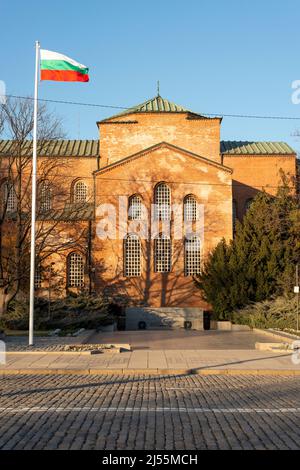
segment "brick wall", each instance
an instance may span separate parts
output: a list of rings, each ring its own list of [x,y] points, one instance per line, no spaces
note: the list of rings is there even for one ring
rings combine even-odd
[[[204,238],[202,246],[202,260],[223,236],[228,240],[232,237],[232,209],[231,172],[223,170],[220,165],[210,164],[203,160],[196,159],[181,151],[163,145],[124,164],[118,165],[108,170],[102,170],[96,174],[96,205],[103,203],[109,203],[117,208],[117,225],[119,222],[118,213],[119,196],[124,196],[126,201],[131,194],[139,194],[147,208],[153,203],[154,188],[158,182],[165,181],[170,186],[172,203],[183,205],[183,199],[188,194],[194,194],[200,204],[204,205]],[[118,297],[129,300],[131,305],[148,305],[153,307],[172,306],[186,306],[207,308],[206,303],[201,300],[200,292],[195,286],[191,276],[184,276],[183,240],[173,240],[172,257],[173,262],[171,273],[155,273],[153,262],[153,241],[142,240],[143,263],[142,276],[135,278],[125,278],[123,271],[123,239],[109,240],[100,240],[96,235],[93,248],[96,271],[96,288],[100,290],[104,288],[109,292]],[[125,225],[124,233],[132,231]],[[100,219],[99,214],[96,218],[96,226]]]
[[[101,167],[108,165],[128,156],[161,142],[167,142],[212,160],[220,163],[220,119],[188,119],[188,113],[139,113],[113,119],[99,124],[100,134],[100,145]],[[125,122],[135,122],[133,123],[121,124],[120,121]]]
[[[264,188],[269,194],[275,195],[277,191],[277,187],[281,184],[280,171],[282,170],[286,174],[292,176],[296,175],[295,155],[229,155],[231,156],[223,155],[223,164],[233,169],[232,179],[233,183],[233,198],[236,202],[238,219],[242,219],[245,212],[245,207],[247,200],[254,198],[256,194]]]

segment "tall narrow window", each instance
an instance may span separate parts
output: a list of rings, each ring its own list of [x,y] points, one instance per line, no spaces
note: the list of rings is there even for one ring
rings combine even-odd
[[[185,275],[188,276],[198,274],[200,273],[201,265],[201,246],[199,237],[193,236],[185,239],[185,248],[184,252],[185,258]]]
[[[141,220],[142,218],[142,210],[141,199],[139,196],[135,195],[134,195],[129,198],[128,211],[128,216],[129,220]]]
[[[51,208],[51,186],[49,180],[45,180],[40,183],[39,193],[40,209],[41,212],[46,212],[50,210]]]
[[[193,195],[189,195],[185,197],[184,202],[184,220],[187,221],[196,221],[198,217],[197,210],[197,202],[194,196]]]
[[[170,238],[163,234],[160,235],[154,239],[154,268],[155,272],[171,272],[171,242]]]
[[[171,209],[170,205],[171,203],[171,199],[170,188],[164,183],[160,183],[156,186],[155,191],[155,208],[156,220],[170,220],[171,213]]]
[[[77,181],[74,186],[74,203],[81,203],[86,202],[87,198],[87,186],[84,181]]]
[[[16,196],[14,188],[13,183],[9,181],[6,181],[3,185],[3,193],[4,207],[6,207],[6,212],[9,213],[15,212],[17,207]]]
[[[141,275],[141,247],[140,240],[138,236],[134,234],[128,234],[124,241],[124,275],[127,277],[136,277]]]
[[[67,263],[68,275],[68,286],[71,287],[83,287],[84,285],[84,264],[82,256],[78,253],[72,252],[68,257]]]

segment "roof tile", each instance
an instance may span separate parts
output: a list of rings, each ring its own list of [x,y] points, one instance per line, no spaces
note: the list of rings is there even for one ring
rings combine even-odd
[[[220,148],[221,154],[232,155],[290,155],[296,153],[289,145],[283,142],[271,142],[263,141],[265,142],[245,141],[221,141]]]
[[[266,142],[244,141],[221,141],[220,146],[220,150],[221,154],[232,155],[289,155],[297,153],[285,142]],[[43,148],[43,150],[38,153],[43,156],[80,157],[99,157],[99,140],[59,140],[55,141],[48,141]],[[7,155],[13,153],[15,150],[14,142],[11,140],[0,140],[0,155]],[[22,155],[30,155],[32,152],[32,148],[31,141],[26,141],[22,147]]]
[[[39,155],[45,156],[78,157],[82,156],[91,157],[95,157],[99,156],[99,140],[54,140],[52,141],[48,141],[42,144],[38,150]],[[14,141],[10,140],[0,140],[0,155],[7,155],[15,153]],[[32,141],[27,141],[22,144],[21,153],[25,156],[32,154]]]
[[[176,113],[191,113],[196,115],[198,114],[193,113],[189,110],[168,100],[163,98],[159,94],[153,98],[133,107],[127,109],[127,110],[105,119],[102,122],[108,121],[114,118],[124,116],[129,114],[140,113],[156,112],[160,113],[164,112],[169,113],[169,112]]]

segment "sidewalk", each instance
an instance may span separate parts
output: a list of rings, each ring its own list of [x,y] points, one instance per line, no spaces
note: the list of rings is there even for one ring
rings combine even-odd
[[[6,355],[6,365],[0,365],[0,375],[15,374],[140,374],[199,374],[203,375],[216,374],[233,374],[237,375],[244,374],[300,375],[300,365],[293,364],[291,354],[287,352],[276,353],[253,350],[156,350],[149,351],[137,350],[130,352],[125,352],[118,354],[107,353],[96,355],[85,354],[81,353],[37,352],[16,353],[10,352]]]

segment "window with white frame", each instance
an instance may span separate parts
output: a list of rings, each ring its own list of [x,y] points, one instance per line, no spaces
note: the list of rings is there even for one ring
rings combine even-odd
[[[138,195],[134,195],[129,198],[128,211],[128,216],[129,220],[141,220],[142,218],[142,206],[141,199]]]
[[[42,212],[46,212],[50,210],[51,208],[51,186],[49,180],[45,180],[40,183],[39,191],[39,195],[40,211]]]
[[[184,202],[184,220],[187,221],[196,221],[198,218],[197,207],[197,203],[196,199],[193,195],[189,195],[185,197]]]
[[[9,181],[5,181],[3,185],[3,195],[4,207],[6,207],[6,211],[7,213],[11,213],[16,211],[17,202],[16,201],[16,196],[14,188],[13,183]]]
[[[74,186],[74,203],[81,203],[86,202],[88,193],[87,188],[87,186],[84,181],[77,181]]]
[[[156,186],[155,191],[155,210],[156,220],[170,220],[171,216],[171,197],[170,188],[164,183],[160,183]]]
[[[124,241],[124,275],[127,277],[137,277],[141,275],[141,245],[139,237],[135,234],[128,234]]]
[[[188,276],[192,275],[199,274],[201,269],[201,247],[200,238],[196,236],[186,237],[185,242],[184,252],[185,258],[185,275]]]
[[[161,234],[154,239],[154,268],[155,272],[171,272],[171,241],[169,237],[163,234]]]
[[[84,285],[84,266],[83,257],[79,254],[75,252],[72,252],[68,257],[68,261],[67,265],[68,271],[68,286],[71,287],[83,287]]]

